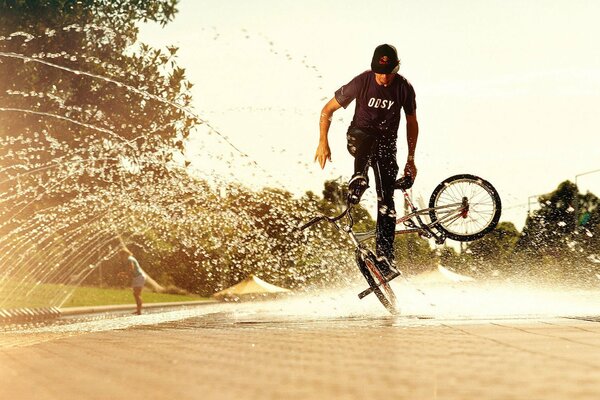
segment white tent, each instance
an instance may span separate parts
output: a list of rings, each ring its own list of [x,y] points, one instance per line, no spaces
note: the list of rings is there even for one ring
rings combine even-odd
[[[253,275],[251,275],[242,281],[228,288],[213,294],[212,297],[227,300],[238,300],[244,298],[251,298],[270,297],[285,293],[290,293],[289,289],[279,287],[275,285],[268,283]]]
[[[424,272],[411,278],[411,281],[415,282],[428,283],[451,283],[472,282],[476,280],[471,277],[459,274],[449,270],[443,266],[439,265],[437,269]]]

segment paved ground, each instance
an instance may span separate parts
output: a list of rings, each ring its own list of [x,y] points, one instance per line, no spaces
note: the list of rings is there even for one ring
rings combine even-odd
[[[600,323],[581,319],[545,317],[442,318],[390,317],[377,308],[353,310],[327,308],[328,303],[305,304],[301,301],[293,305],[276,303],[210,305],[136,316],[124,315],[105,315],[0,334],[0,399],[334,399],[597,399],[600,395]]]

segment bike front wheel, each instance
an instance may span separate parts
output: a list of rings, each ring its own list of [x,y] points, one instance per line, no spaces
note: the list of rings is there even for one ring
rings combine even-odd
[[[448,238],[459,241],[471,241],[480,238],[491,231],[497,226],[501,212],[501,201],[497,191],[489,182],[476,176],[468,174],[460,174],[446,179],[436,187],[431,196],[429,204],[431,221],[439,229],[446,234]]]
[[[400,311],[395,294],[392,289],[389,283],[385,281],[384,277],[379,267],[380,263],[389,261],[383,259],[379,259],[369,250],[365,251],[357,250],[356,255],[356,260],[360,270],[375,294],[384,307],[392,314],[396,315],[400,313]]]

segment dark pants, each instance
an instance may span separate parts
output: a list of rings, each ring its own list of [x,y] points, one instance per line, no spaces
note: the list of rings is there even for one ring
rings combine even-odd
[[[371,133],[356,127],[350,127],[347,133],[348,149],[351,155],[355,156],[354,173],[363,175],[367,177],[369,166],[373,168],[377,195],[377,204],[378,208],[376,234],[376,251],[378,256],[385,256],[389,261],[394,261],[394,234],[396,217],[394,199],[394,185],[399,170],[396,158],[397,147],[396,146],[397,136]]]

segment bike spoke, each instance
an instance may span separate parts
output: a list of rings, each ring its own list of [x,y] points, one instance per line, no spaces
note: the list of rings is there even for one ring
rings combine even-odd
[[[459,235],[470,235],[481,231],[487,227],[492,222],[497,211],[495,201],[488,189],[481,182],[471,179],[461,179],[447,183],[438,194],[435,205],[435,211],[438,217],[436,222],[449,232]],[[468,204],[468,212],[464,215],[463,198]]]

